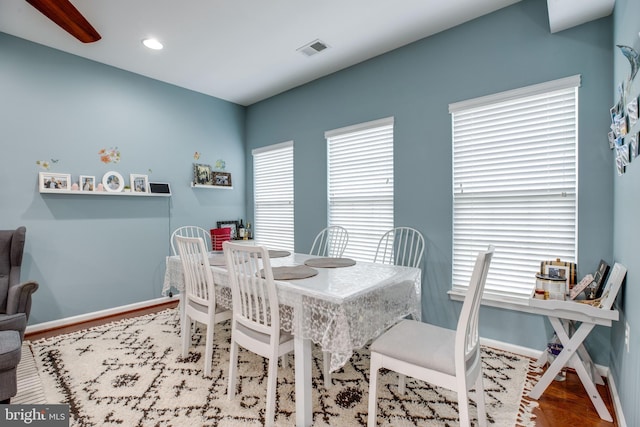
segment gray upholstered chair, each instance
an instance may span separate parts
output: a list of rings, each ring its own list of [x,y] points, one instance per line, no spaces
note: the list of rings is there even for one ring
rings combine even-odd
[[[17,314],[0,318],[0,404],[9,404],[12,397],[16,395],[17,391],[17,367],[20,361],[22,352],[22,343],[21,336],[26,327],[26,316],[23,312]]]
[[[31,296],[38,288],[38,283],[34,281],[21,282],[20,279],[26,231],[26,227],[20,227],[15,230],[0,230],[0,323],[7,323],[16,322],[12,325],[5,329],[18,330],[22,340],[26,326],[26,322],[23,327],[19,314],[23,313],[27,322],[29,317],[31,308]]]

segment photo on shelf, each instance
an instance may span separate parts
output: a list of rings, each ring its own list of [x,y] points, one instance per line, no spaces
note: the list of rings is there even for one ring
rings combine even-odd
[[[212,172],[213,177],[212,182],[213,180],[213,185],[218,186],[223,186],[228,187],[232,186],[231,174],[227,172]]]
[[[194,184],[203,185],[212,185],[212,175],[211,166],[206,164],[202,164],[194,163],[193,168],[194,166],[194,179],[193,177]]]
[[[92,192],[95,191],[95,176],[89,176],[81,175],[79,179],[80,187],[80,191],[88,192]]]
[[[135,193],[148,193],[148,176],[139,174],[130,174],[130,183],[131,191]]]
[[[103,176],[102,183],[105,191],[110,192],[121,192],[124,188],[125,183],[123,178],[121,174],[115,171],[109,171]]]
[[[69,191],[71,188],[71,175],[69,174],[56,173],[44,172],[39,172],[39,190],[47,190]]]

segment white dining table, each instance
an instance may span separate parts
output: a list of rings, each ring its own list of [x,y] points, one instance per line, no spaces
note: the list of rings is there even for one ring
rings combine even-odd
[[[335,268],[315,268],[319,274],[308,278],[282,281],[276,280],[279,302],[284,307],[293,308],[281,310],[281,327],[294,335],[296,426],[310,426],[313,420],[312,389],[312,342],[320,345],[323,351],[331,352],[331,371],[337,370],[349,360],[355,350],[361,348],[401,319],[410,316],[417,320],[421,320],[421,269],[359,261],[355,265]],[[212,270],[217,288],[217,302],[227,308],[232,308],[229,278],[226,267],[221,262],[222,254],[212,253],[210,257]],[[183,292],[184,286],[181,264],[178,256],[168,256],[166,260],[166,269],[162,293],[167,294],[173,288]],[[294,253],[284,257],[271,258],[272,267],[303,265],[306,260],[319,257],[305,254]]]

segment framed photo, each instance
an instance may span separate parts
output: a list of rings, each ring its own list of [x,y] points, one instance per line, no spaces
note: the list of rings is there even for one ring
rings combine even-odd
[[[44,172],[39,172],[39,191],[70,191],[71,187],[71,175],[67,174]]]
[[[212,172],[213,177],[212,180],[212,184],[216,186],[223,186],[228,187],[232,186],[231,174],[227,172]]]
[[[595,287],[594,285],[595,290],[594,297],[597,298],[601,297],[604,287],[605,282],[607,279],[609,273],[610,267],[606,261],[601,260],[599,264],[597,269],[593,275],[594,277]]]
[[[102,183],[105,191],[110,192],[121,192],[123,189],[125,184],[122,176],[120,173],[113,171],[109,171],[103,176]]]
[[[237,231],[239,226],[239,222],[237,221],[229,220],[231,221],[217,221],[216,226],[217,224],[217,228],[224,228],[222,227],[228,228],[226,227],[231,228],[231,239],[236,239],[238,238],[237,234],[238,232]]]
[[[206,164],[200,164],[194,163],[194,184],[207,185],[213,185],[212,179],[212,175],[211,166]]]
[[[81,175],[79,179],[80,191],[86,191],[84,192],[91,191],[95,191],[95,176],[87,176]]]
[[[148,193],[148,176],[146,175],[134,174],[130,174],[130,183],[131,191],[135,193]]]

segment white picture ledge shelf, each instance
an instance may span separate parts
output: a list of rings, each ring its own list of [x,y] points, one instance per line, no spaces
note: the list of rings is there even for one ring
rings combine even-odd
[[[87,196],[120,196],[143,197],[170,197],[172,194],[152,193],[130,192],[118,192],[96,191],[81,191],[48,189],[38,190],[42,194],[76,195]]]
[[[193,188],[197,188],[216,189],[229,190],[233,189],[233,186],[224,186],[205,184],[196,184],[192,182],[191,183],[191,187]]]

